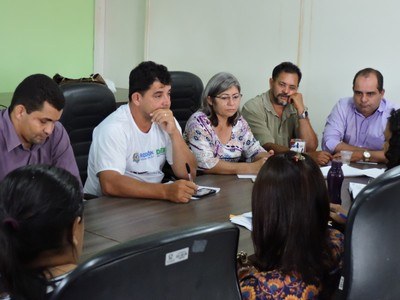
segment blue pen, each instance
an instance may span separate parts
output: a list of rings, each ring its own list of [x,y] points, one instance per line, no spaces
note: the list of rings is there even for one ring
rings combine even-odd
[[[338,212],[336,213],[342,218],[346,220],[347,220],[347,216],[345,214]]]

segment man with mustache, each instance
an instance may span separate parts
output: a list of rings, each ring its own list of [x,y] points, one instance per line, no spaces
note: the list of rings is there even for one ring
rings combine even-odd
[[[395,108],[394,104],[384,99],[383,76],[379,71],[371,68],[366,68],[357,72],[353,80],[353,97],[340,99],[331,112],[327,119],[323,135],[322,149],[339,156],[341,150],[348,150],[353,151],[351,161],[386,162],[383,149],[385,128],[391,111]]]
[[[255,137],[267,151],[273,150],[276,153],[281,153],[289,150],[291,139],[303,139],[306,143],[306,151],[318,164],[323,165],[327,164],[333,157],[330,153],[323,151],[316,151],[318,144],[318,140],[309,120],[307,108],[304,104],[302,93],[297,92],[302,75],[300,70],[297,66],[290,62],[283,62],[275,67],[269,80],[270,89],[266,92],[246,102],[242,109],[242,114],[250,126]]]

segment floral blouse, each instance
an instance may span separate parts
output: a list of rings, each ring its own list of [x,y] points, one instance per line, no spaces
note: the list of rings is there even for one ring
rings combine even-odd
[[[225,144],[221,143],[208,117],[202,112],[198,111],[191,116],[187,122],[184,136],[190,148],[196,157],[199,169],[211,169],[221,160],[232,162],[236,162],[243,160],[250,163],[256,155],[261,152],[265,152],[264,148],[259,143],[254,137],[246,120],[241,116],[238,118],[237,123],[233,126],[230,140]]]
[[[243,300],[265,300],[270,299],[281,300],[305,300],[318,299],[321,288],[318,278],[315,280],[315,284],[307,284],[294,275],[288,275],[282,274],[279,270],[275,270],[266,272],[259,272],[254,266],[246,272],[239,274],[240,286]],[[329,229],[329,245],[334,263],[331,274],[335,274],[342,268],[342,256],[344,249],[344,235],[335,229]]]

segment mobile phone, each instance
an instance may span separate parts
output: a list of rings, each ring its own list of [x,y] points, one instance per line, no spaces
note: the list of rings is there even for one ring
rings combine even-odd
[[[216,193],[216,190],[215,189],[205,188],[199,188],[197,191],[192,197],[200,198]]]

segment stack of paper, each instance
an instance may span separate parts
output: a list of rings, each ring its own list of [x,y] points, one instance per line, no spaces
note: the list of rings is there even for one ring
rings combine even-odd
[[[230,216],[230,221],[233,223],[244,227],[251,231],[252,231],[252,212],[248,212],[240,215],[235,216],[233,215]]]

